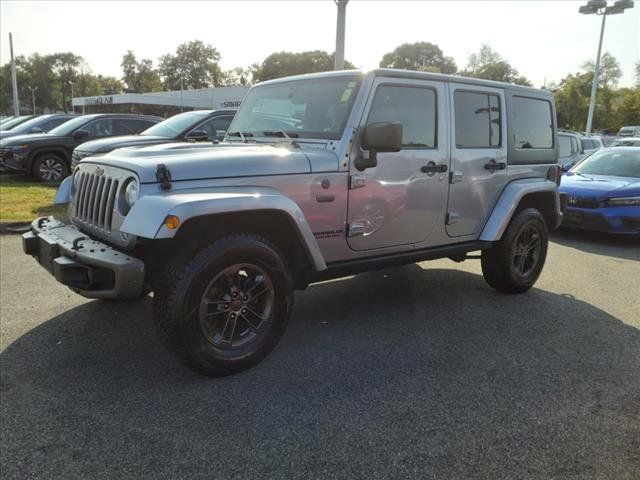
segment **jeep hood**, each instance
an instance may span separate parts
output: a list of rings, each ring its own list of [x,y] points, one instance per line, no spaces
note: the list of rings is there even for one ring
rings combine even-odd
[[[96,163],[127,169],[135,172],[142,183],[156,183],[156,169],[158,164],[163,164],[170,170],[172,181],[275,175],[302,174],[320,171],[334,171],[338,169],[338,159],[335,153],[324,150],[307,151],[287,145],[228,143],[215,145],[207,144],[173,143],[141,148],[127,148],[119,149],[95,159],[89,158],[83,160],[81,164]]]

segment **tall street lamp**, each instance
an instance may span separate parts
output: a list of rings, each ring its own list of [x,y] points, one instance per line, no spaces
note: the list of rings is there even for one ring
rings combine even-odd
[[[32,100],[32,114],[35,115],[36,113],[35,95],[35,91],[36,93],[38,89],[37,85],[36,87],[30,86],[29,88],[31,92]]]
[[[70,81],[68,82],[71,88],[71,103],[72,113],[75,113],[75,108],[73,104],[74,90],[74,82]]]
[[[606,16],[623,13],[625,9],[634,8],[633,0],[618,0],[611,6],[607,6],[607,0],[591,0],[579,8],[579,13],[584,14],[594,14],[602,16],[602,20],[600,34],[598,49],[592,85],[586,129],[587,134],[591,133],[593,116],[595,105],[596,94],[600,71],[600,61],[603,37],[605,25]]]
[[[336,46],[334,56],[334,70],[340,70],[344,69],[345,32],[346,12],[346,7],[349,0],[334,0],[337,7],[337,16],[336,39]]]

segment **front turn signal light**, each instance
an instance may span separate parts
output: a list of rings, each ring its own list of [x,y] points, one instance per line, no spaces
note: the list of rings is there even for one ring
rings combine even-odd
[[[174,215],[169,215],[165,218],[164,223],[164,225],[168,228],[172,230],[174,230],[178,228],[180,224],[180,218]]]

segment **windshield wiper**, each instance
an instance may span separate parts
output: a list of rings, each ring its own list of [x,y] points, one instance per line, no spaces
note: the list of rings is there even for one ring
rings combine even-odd
[[[297,138],[298,134],[294,132],[290,132],[288,133],[283,130],[277,130],[273,131],[264,131],[263,134],[265,136],[272,136],[289,139],[290,140],[293,138]]]
[[[244,143],[248,143],[246,137],[254,137],[253,133],[249,132],[233,131],[235,132],[227,132],[226,136],[237,136],[241,138],[241,139]]]

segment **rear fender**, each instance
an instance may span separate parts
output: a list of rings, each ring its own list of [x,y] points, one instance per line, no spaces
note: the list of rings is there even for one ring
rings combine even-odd
[[[541,192],[546,192],[553,193],[554,203],[555,224],[549,225],[553,230],[560,225],[562,218],[560,199],[558,191],[558,186],[555,182],[542,178],[532,178],[516,180],[508,184],[501,194],[481,234],[479,239],[483,241],[496,241],[500,240],[502,236],[523,198],[531,194]]]

